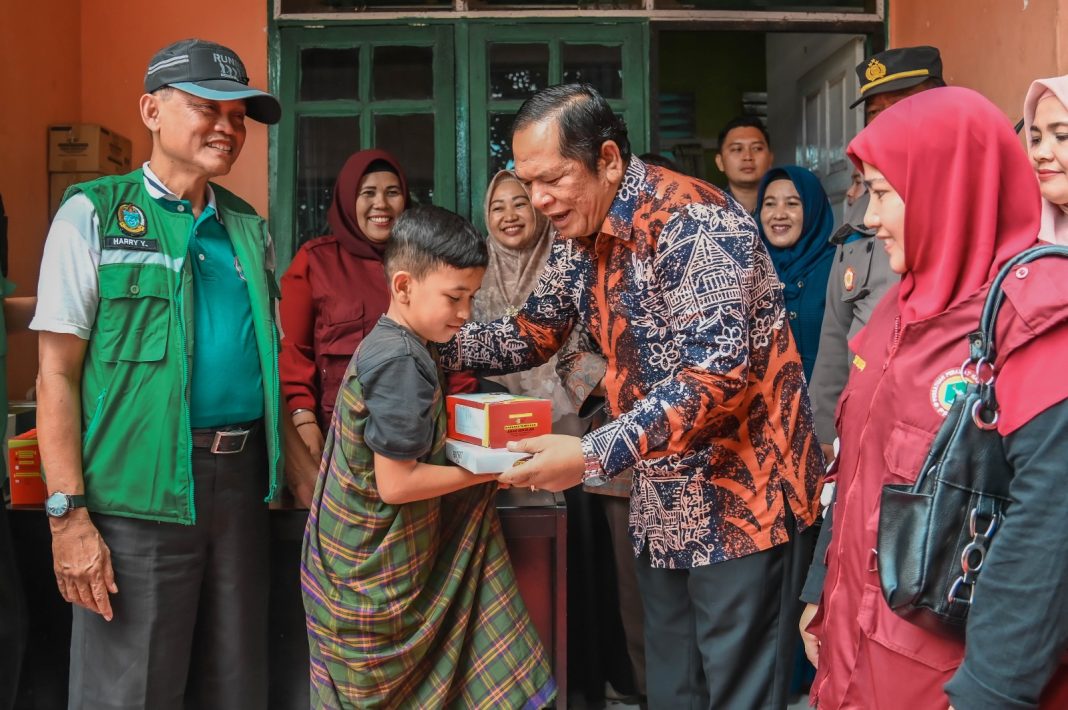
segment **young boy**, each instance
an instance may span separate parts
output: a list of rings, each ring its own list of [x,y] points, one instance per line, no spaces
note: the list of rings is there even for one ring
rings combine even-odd
[[[354,355],[341,385],[306,529],[301,572],[310,648],[312,706],[317,708],[442,707],[541,708],[556,695],[547,658],[518,593],[495,508],[496,479],[447,465],[444,455],[445,415],[434,343],[450,340],[469,317],[472,298],[479,287],[489,258],[484,238],[463,218],[438,207],[414,207],[398,217],[383,258],[392,295],[390,307]]]

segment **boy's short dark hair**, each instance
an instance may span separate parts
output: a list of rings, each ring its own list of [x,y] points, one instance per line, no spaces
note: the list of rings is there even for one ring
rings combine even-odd
[[[434,269],[443,266],[448,266],[458,269],[477,267],[485,268],[488,263],[488,249],[485,237],[479,233],[469,221],[454,212],[432,205],[417,205],[402,212],[392,229],[383,257],[386,272],[390,276],[399,271],[406,271],[418,280]]]
[[[725,147],[724,143],[730,131],[742,127],[750,127],[758,129],[762,134],[766,143],[770,147],[771,143],[769,134],[763,122],[758,117],[750,115],[741,115],[730,120],[721,130],[718,135],[718,140],[717,151],[721,153]]]

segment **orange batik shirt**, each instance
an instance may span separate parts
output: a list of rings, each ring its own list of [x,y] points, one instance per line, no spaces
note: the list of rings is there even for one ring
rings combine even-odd
[[[653,567],[690,568],[735,559],[788,541],[786,504],[803,530],[815,520],[824,462],[815,438],[802,366],[788,327],[780,284],[752,219],[738,203],[713,186],[632,159],[599,234],[572,240],[558,235],[538,285],[518,314],[487,323],[469,323],[442,351],[444,366],[496,373],[527,369],[547,360],[559,348],[577,322],[583,324],[608,360],[604,384],[612,422],[582,437],[588,483],[606,480],[633,466],[631,525],[636,554],[647,544]]]

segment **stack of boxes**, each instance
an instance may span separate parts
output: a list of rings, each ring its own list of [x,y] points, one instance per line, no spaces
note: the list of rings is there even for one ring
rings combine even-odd
[[[32,507],[41,506],[47,495],[42,469],[36,428],[8,440],[8,471],[10,486],[11,503],[13,507],[27,506]]]
[[[106,175],[124,174],[131,170],[132,144],[130,140],[99,125],[91,124],[50,125],[48,133],[49,203],[49,218],[53,217],[67,188],[72,185]]]
[[[447,423],[446,458],[475,474],[490,474],[499,473],[527,458],[530,454],[510,452],[506,447],[508,442],[551,433],[552,415],[550,400],[509,394],[483,393],[477,394],[450,395],[447,399]]]

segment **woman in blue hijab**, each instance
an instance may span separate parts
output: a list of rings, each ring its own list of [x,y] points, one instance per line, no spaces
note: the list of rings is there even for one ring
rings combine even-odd
[[[790,324],[801,358],[806,379],[810,379],[817,354],[824,313],[826,289],[835,249],[829,241],[832,232],[834,219],[829,200],[817,177],[805,168],[791,165],[772,169],[765,174],[758,189],[759,229],[780,280],[784,283],[783,294]]]

